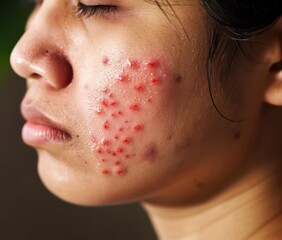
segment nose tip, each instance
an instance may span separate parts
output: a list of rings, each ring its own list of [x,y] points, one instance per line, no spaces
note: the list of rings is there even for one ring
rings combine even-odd
[[[30,79],[39,80],[50,86],[55,89],[59,89],[64,88],[69,85],[72,80],[73,74],[72,67],[66,56],[62,53],[61,48],[57,48],[55,44],[51,42],[46,42],[47,46],[44,42],[34,40],[28,41],[24,35],[21,40],[17,44],[13,50],[10,57],[10,63],[12,67],[16,74],[23,78]]]

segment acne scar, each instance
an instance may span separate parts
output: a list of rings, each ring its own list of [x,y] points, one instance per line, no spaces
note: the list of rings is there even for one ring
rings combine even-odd
[[[157,148],[155,144],[151,144],[149,147],[148,146],[146,150],[143,154],[143,158],[148,161],[152,162],[153,161],[157,158],[158,154],[158,152]]]
[[[176,78],[175,82],[178,83],[182,82],[182,78],[179,74]]]
[[[238,131],[234,133],[236,134],[233,135],[233,139],[236,140],[240,139],[241,135],[241,133],[242,132]]]
[[[106,169],[104,169],[103,171],[102,169],[102,174],[106,176],[110,175],[110,171]]]
[[[112,78],[114,84],[101,90],[100,94],[101,98],[97,101],[97,105],[94,109],[95,116],[101,124],[96,131],[101,133],[95,136],[95,141],[91,140],[95,150],[94,153],[98,155],[99,171],[102,176],[125,176],[129,171],[129,167],[135,160],[137,156],[140,161],[145,161],[152,162],[158,158],[158,150],[156,145],[152,144],[146,147],[144,151],[140,150],[136,151],[137,144],[141,138],[143,138],[146,131],[146,123],[140,119],[141,114],[146,115],[148,111],[153,111],[157,101],[156,97],[161,90],[166,78],[166,74],[159,59],[150,59],[145,61],[141,61],[134,59],[128,59],[123,62],[121,67]],[[102,60],[102,65],[108,68],[114,65],[112,60],[106,55]],[[121,92],[126,93],[121,96]]]

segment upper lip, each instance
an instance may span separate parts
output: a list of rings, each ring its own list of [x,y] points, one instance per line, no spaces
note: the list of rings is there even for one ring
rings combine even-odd
[[[61,124],[55,121],[50,117],[47,117],[47,113],[46,115],[45,113],[34,106],[24,104],[23,102],[21,105],[21,113],[24,119],[28,122],[35,124],[44,125],[58,129],[70,135],[64,128]]]

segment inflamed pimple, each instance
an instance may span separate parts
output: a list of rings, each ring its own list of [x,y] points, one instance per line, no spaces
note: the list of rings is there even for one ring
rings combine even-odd
[[[125,138],[121,141],[125,144],[131,144],[132,142],[132,138],[128,137]]]
[[[101,99],[101,105],[107,108],[109,107],[109,101],[107,99],[103,99],[102,101]]]
[[[122,162],[121,161],[117,161],[114,163],[117,167],[118,166],[122,165]]]
[[[137,70],[139,68],[139,64],[137,60],[129,60],[128,58],[127,63],[127,65],[132,69]]]
[[[138,84],[134,86],[134,90],[139,93],[141,93],[145,92],[145,85],[143,84]]]
[[[103,115],[105,112],[103,108],[98,108],[94,110],[96,111],[95,112],[99,115]]]
[[[126,174],[127,173],[127,169],[123,168],[121,169],[117,169],[115,172],[116,175],[118,176],[122,176]]]
[[[116,119],[118,115],[115,113],[111,113],[112,118],[115,118]]]
[[[133,111],[138,112],[141,110],[141,106],[138,104],[133,104],[129,106],[129,109]]]
[[[116,150],[118,151],[116,152],[121,153],[125,152],[125,149],[121,147]]]
[[[105,152],[101,149],[99,147],[97,151],[98,153],[99,154],[103,154]]]
[[[143,131],[144,127],[143,125],[135,125],[133,128],[135,132],[139,132]]]
[[[103,125],[103,127],[106,131],[107,130],[110,128],[110,125],[108,121],[105,121]]]
[[[156,60],[149,60],[146,64],[147,67],[151,69],[154,69],[158,67],[159,66],[159,62]]]
[[[161,81],[159,78],[153,77],[150,82],[151,82],[151,85],[158,85],[162,82]]]
[[[105,56],[102,60],[103,65],[108,65],[109,63],[109,58]]]
[[[102,145],[105,146],[109,146],[111,143],[111,141],[107,140],[103,139],[105,140],[102,140]]]
[[[121,74],[119,75],[118,75],[117,79],[116,77],[117,81],[124,83],[128,82],[128,78],[129,79],[127,74]]]

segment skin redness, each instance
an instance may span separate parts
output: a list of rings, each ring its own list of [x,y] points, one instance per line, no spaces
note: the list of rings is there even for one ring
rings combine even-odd
[[[149,144],[143,153],[136,152],[136,146],[147,131],[146,127],[147,123],[143,120],[146,113],[153,111],[158,103],[158,96],[163,90],[163,83],[167,80],[167,76],[162,68],[161,62],[155,59],[144,61],[140,61],[133,59],[126,59],[122,65],[122,67],[116,74],[111,81],[112,85],[102,90],[100,94],[101,97],[94,109],[94,117],[100,125],[99,134],[91,134],[91,150],[96,157],[98,154],[98,160],[96,166],[98,172],[103,175],[108,176],[123,176],[128,173],[130,164],[138,159],[144,160],[150,162],[156,158],[158,152],[156,144],[153,143]],[[110,57],[103,57],[102,62],[104,68],[110,68],[112,63]],[[124,96],[129,98],[123,99]]]

